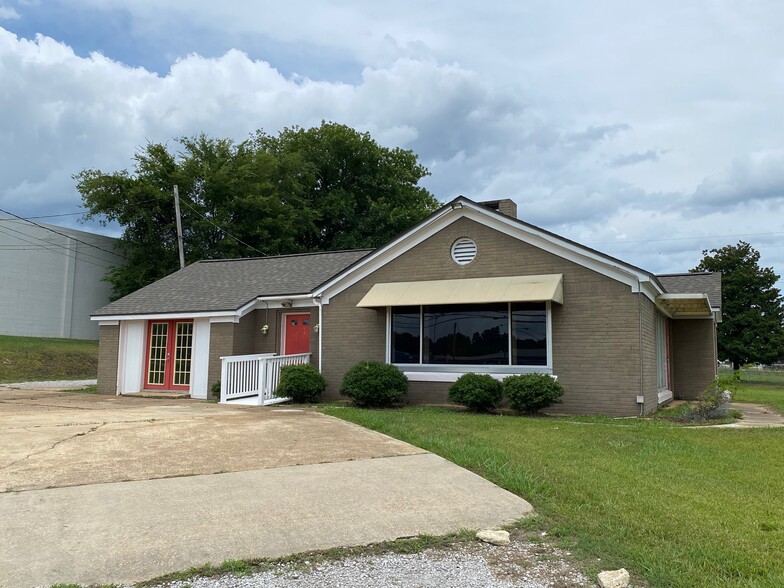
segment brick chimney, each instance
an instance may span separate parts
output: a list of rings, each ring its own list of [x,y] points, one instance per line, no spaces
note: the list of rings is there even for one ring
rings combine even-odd
[[[517,205],[512,199],[502,199],[500,200],[478,202],[480,204],[508,216],[517,219]]]

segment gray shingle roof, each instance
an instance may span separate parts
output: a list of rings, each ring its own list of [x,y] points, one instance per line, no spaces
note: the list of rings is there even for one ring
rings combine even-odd
[[[685,293],[698,294],[703,293],[708,295],[711,305],[720,308],[722,307],[721,288],[721,272],[702,272],[700,273],[666,274],[657,276],[657,277],[668,293]]]
[[[308,293],[372,251],[367,249],[346,251],[302,254],[272,257],[203,261],[195,263],[95,311],[92,316],[101,316],[193,312],[234,311],[259,296],[282,296]]]

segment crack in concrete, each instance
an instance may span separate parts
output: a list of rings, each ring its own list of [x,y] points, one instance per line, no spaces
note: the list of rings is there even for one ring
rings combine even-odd
[[[87,426],[92,424],[109,425],[120,425],[127,424],[148,423],[152,424],[157,423],[170,423],[174,424],[195,421],[204,421],[214,419],[210,414],[173,419],[169,418],[157,418],[153,417],[128,420],[96,421],[92,422],[74,422],[55,424],[26,425],[16,426],[0,427],[0,429],[4,429],[9,431],[20,430],[32,430],[44,428],[50,428],[55,429],[59,427]]]
[[[29,459],[33,457],[41,455],[52,450],[61,444],[75,438],[84,436],[94,432],[101,428],[108,423],[105,422],[92,427],[89,429],[64,438],[57,441],[49,447],[41,450],[30,453],[21,458],[0,467],[0,470],[5,470],[13,466]]]
[[[7,427],[6,429],[10,431],[17,430],[30,431],[43,428],[46,429],[50,428],[55,429],[61,427],[88,426],[95,424],[103,425],[116,425],[142,423],[173,422],[184,422],[182,421],[167,421],[167,419],[145,418],[140,419],[108,421],[82,422],[75,422],[54,424],[29,425],[14,427]]]
[[[48,404],[36,402],[36,399],[24,398],[19,398],[17,399],[6,399],[0,400],[0,404],[11,404],[15,406],[36,407],[48,407],[60,409],[91,411],[100,410],[104,407],[88,407],[72,406],[60,404]],[[30,402],[18,402],[21,400],[26,400]]]

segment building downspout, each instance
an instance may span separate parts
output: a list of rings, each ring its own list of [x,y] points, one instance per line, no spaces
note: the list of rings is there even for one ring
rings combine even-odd
[[[639,322],[638,329],[639,343],[638,341],[639,351],[640,379],[640,391],[637,402],[640,406],[640,417],[644,416],[644,369],[643,346],[643,333],[642,304],[642,298],[641,281],[637,275],[623,268],[616,266],[612,266],[631,276],[636,280],[638,289],[638,316]],[[640,398],[643,402],[638,402]]]
[[[322,300],[320,296],[314,298],[314,300],[318,306],[319,310],[318,321],[318,370],[320,374],[322,371],[322,357],[323,343],[322,345],[323,337],[323,309]]]

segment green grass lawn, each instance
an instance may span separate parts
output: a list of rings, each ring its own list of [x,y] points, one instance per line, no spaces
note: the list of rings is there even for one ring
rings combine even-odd
[[[766,370],[755,370],[741,370],[741,389],[735,394],[733,399],[739,402],[748,402],[768,405],[784,415],[784,372],[777,372]],[[721,373],[732,373],[726,370]]]
[[[23,337],[0,335],[0,383],[28,381],[38,381],[72,379],[95,379],[97,374],[98,341],[90,341],[66,339]]]
[[[467,414],[444,409],[417,407],[386,411],[328,407],[325,412],[417,445],[469,469],[531,502],[540,515],[538,523],[563,540],[587,559],[599,556],[603,570],[622,566],[656,586],[784,587],[784,429],[733,429],[689,428],[655,420],[540,418]]]

